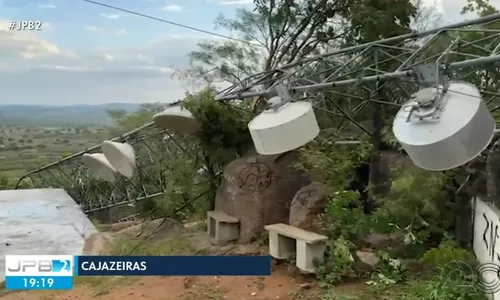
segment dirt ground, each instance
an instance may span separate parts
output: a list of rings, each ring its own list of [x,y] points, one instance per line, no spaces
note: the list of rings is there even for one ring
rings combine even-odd
[[[8,292],[0,293],[0,300],[30,300],[77,299],[81,300],[94,299],[119,300],[131,299],[172,300],[270,300],[274,299],[291,300],[321,300],[320,289],[315,286],[314,278],[310,276],[304,276],[298,273],[297,269],[286,263],[274,261],[272,276],[264,277],[153,277],[75,277],[73,290],[67,291],[34,291]],[[212,244],[206,233],[198,228],[194,228],[175,237],[150,243],[144,248],[149,251],[140,255],[181,254],[195,253],[202,250],[213,255],[226,254],[230,253],[238,255],[255,255],[267,253],[268,249],[262,249],[262,245],[227,245],[222,247]],[[346,285],[334,292],[341,294],[355,292],[359,292],[365,285]],[[136,236],[140,225],[130,226],[119,225],[121,234],[125,233],[129,236]],[[86,242],[85,248],[102,248],[98,239],[88,238]],[[172,228],[168,228],[165,233],[170,232]],[[160,232],[158,236],[165,235]],[[116,242],[122,247],[121,243]]]
[[[75,288],[70,291],[49,292],[45,291],[23,292],[12,292],[0,297],[1,300],[35,300],[70,299],[75,300],[100,299],[113,300],[136,299],[167,300],[220,300],[224,299],[231,300],[269,300],[273,299],[292,300],[312,299],[318,300],[317,288],[313,287],[310,281],[304,278],[295,276],[290,273],[287,266],[278,266],[270,277],[150,277],[134,278],[126,277],[114,278],[115,282],[108,281],[104,284],[98,281],[92,282],[77,283]],[[354,286],[346,286],[344,290],[358,289]]]

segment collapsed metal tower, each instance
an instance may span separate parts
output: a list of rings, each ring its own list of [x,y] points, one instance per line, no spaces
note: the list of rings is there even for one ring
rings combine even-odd
[[[290,64],[254,75],[218,94],[216,100],[221,101],[259,97],[269,98],[286,90],[299,99],[305,98],[312,101],[317,112],[332,114],[356,125],[367,133],[371,132],[356,120],[368,104],[377,103],[398,109],[405,100],[422,85],[433,85],[441,74],[453,79],[470,81],[478,87],[492,112],[498,110],[497,102],[500,74],[495,66],[500,60],[500,13],[489,16],[417,33],[413,33],[337,50],[319,56],[302,59]],[[15,188],[46,188],[53,187],[64,188],[81,206],[86,213],[162,194],[165,190],[169,169],[168,159],[189,147],[185,139],[181,141],[165,131],[157,129],[152,122],[127,133],[113,140],[131,144],[137,152],[137,172],[132,180],[123,180],[113,184],[98,180],[83,167],[80,157],[86,153],[100,152],[99,145],[30,172],[22,176]]]

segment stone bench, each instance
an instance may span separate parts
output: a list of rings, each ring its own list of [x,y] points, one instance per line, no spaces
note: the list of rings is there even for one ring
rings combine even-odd
[[[209,236],[217,242],[222,243],[237,240],[239,236],[239,220],[236,218],[222,211],[208,211],[207,214],[207,227]]]
[[[290,259],[295,257],[296,265],[301,271],[309,273],[314,273],[316,272],[314,264],[314,259],[322,259],[325,251],[327,237],[322,235],[285,224],[280,223],[278,224],[268,225],[264,227],[269,233],[269,251],[271,256],[277,259]]]

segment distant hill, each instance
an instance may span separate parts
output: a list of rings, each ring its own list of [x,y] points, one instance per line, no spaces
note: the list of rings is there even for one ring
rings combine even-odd
[[[140,104],[122,103],[110,103],[99,105],[73,105],[57,106],[35,105],[4,105],[0,104],[0,111],[6,119],[4,120],[0,119],[0,124],[7,122],[8,125],[43,125],[48,126],[69,125],[109,125],[111,121],[106,111],[120,109],[129,112],[137,111]]]

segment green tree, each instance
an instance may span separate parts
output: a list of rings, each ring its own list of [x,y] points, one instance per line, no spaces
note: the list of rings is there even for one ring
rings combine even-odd
[[[365,43],[412,32],[411,25],[413,19],[417,16],[418,8],[409,0],[383,1],[359,0],[350,0],[349,3],[350,10],[343,16],[348,20],[347,24],[350,33],[346,39],[346,44],[357,43]],[[368,199],[366,199],[365,208],[366,212],[372,211],[379,195],[385,196],[388,192],[387,188],[389,179],[388,174],[384,174],[388,167],[387,165],[383,165],[381,157],[383,148],[382,131],[384,127],[384,113],[381,103],[371,102],[371,124],[372,130],[371,134],[372,152],[370,167],[370,189]],[[389,96],[385,91],[383,82],[378,82],[373,89],[378,91],[378,96],[385,99]],[[376,50],[373,57],[367,60],[368,65],[376,62],[378,54]],[[401,50],[395,50],[390,54],[395,55],[401,54]],[[389,69],[397,67],[388,65]],[[363,98],[368,98],[369,95],[365,94]]]
[[[197,144],[194,146],[198,149],[197,154],[203,161],[203,166],[208,173],[208,192],[209,205],[208,209],[213,210],[215,202],[215,193],[220,182],[218,174],[222,171],[223,167],[236,158],[246,154],[253,146],[251,138],[247,128],[247,124],[252,115],[243,107],[214,101],[214,91],[210,89],[206,89],[196,94],[188,94],[182,103],[193,115],[201,124],[201,130],[196,134]]]
[[[412,21],[417,15],[417,7],[409,0],[380,1],[364,0],[346,0],[349,10],[343,11],[343,17],[348,21],[347,26],[349,29],[349,34],[345,36],[347,43],[364,43],[408,33],[412,31],[410,27]]]
[[[247,124],[251,117],[249,113],[239,110],[232,105],[214,101],[215,92],[210,89],[206,89],[196,94],[188,94],[182,103],[193,115],[201,124],[201,128],[197,135],[200,141],[200,149],[209,157],[211,161],[221,166],[226,165],[237,157],[245,154],[253,147],[251,138],[247,128]]]
[[[70,156],[74,154],[71,152],[63,152],[61,155],[62,158],[65,158]]]
[[[11,182],[8,177],[3,174],[0,174],[0,190],[4,190],[13,189],[13,186]]]
[[[193,79],[211,84],[221,82],[241,83],[242,79],[259,72],[276,68],[284,64],[296,61],[311,54],[318,54],[327,46],[344,34],[343,27],[336,22],[340,14],[348,9],[345,0],[311,0],[299,1],[277,0],[254,0],[255,7],[253,11],[245,9],[239,9],[235,18],[228,18],[221,14],[215,21],[216,26],[221,27],[231,32],[243,42],[227,41],[223,42],[215,41],[209,41],[198,43],[198,49],[189,54],[191,65],[189,69],[176,74],[183,79]]]
[[[123,110],[108,110],[108,115],[111,119],[114,125],[114,126],[109,129],[113,135],[119,135],[127,132],[137,128],[146,124],[152,121],[152,117],[157,113],[162,111],[166,109],[167,104],[159,103],[148,103],[144,104],[141,104],[139,108],[136,112],[130,113]]]

